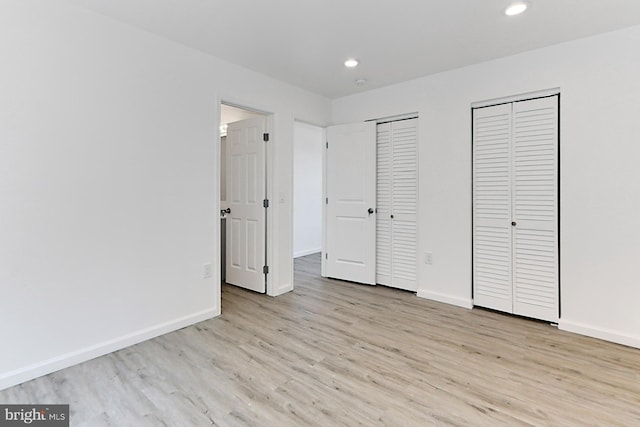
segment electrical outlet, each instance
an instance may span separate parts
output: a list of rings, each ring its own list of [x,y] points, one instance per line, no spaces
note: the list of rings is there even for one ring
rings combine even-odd
[[[433,256],[432,252],[425,252],[425,263],[429,265],[432,265],[433,263]]]
[[[212,276],[212,265],[211,263],[207,263],[203,265],[203,277],[204,279],[211,278]]]

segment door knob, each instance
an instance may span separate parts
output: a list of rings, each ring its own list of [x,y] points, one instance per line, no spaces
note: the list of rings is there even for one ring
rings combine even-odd
[[[392,215],[391,213],[390,218],[393,219],[394,217],[393,213]]]
[[[374,209],[373,208],[369,208],[368,210],[368,214],[370,215],[374,213]]]
[[[511,224],[512,226],[516,226],[518,224],[514,221],[512,221]]]

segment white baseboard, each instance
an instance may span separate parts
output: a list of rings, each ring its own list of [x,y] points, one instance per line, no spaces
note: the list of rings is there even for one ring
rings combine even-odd
[[[563,319],[560,319],[558,323],[558,329],[600,339],[636,348],[640,348],[640,337],[602,328],[592,326],[581,323]]]
[[[469,309],[473,308],[472,300],[451,295],[445,294],[429,291],[422,290],[418,290],[417,295],[418,297],[427,299],[448,304],[457,306]]]
[[[28,366],[4,373],[0,373],[0,390],[8,388],[22,383],[54,372],[104,355],[191,325],[214,317],[220,314],[219,308],[213,308],[145,329],[111,340],[42,361]]]
[[[310,255],[316,253],[321,252],[321,248],[316,248],[312,249],[301,250],[294,252],[293,256],[294,258],[298,258],[303,256]]]

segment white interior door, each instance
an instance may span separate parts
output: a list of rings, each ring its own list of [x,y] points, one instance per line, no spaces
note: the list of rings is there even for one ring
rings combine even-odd
[[[265,131],[265,119],[261,117],[228,124],[226,143],[227,161],[227,205],[231,211],[226,216],[227,231],[226,236],[226,282],[231,284],[258,292],[265,293],[265,276],[262,268],[266,263],[266,213],[263,204],[266,195],[265,154],[265,143],[262,138]]]
[[[513,313],[511,203],[511,170],[512,104],[503,104],[473,110],[473,266],[474,304],[480,306],[507,312]]]
[[[327,199],[327,236],[325,257],[326,274],[330,277],[367,284],[375,285],[376,229],[375,213],[376,197],[376,125],[373,121],[344,125],[332,126],[327,129]]]
[[[558,318],[558,212],[557,208],[558,132],[558,97],[555,96],[513,103],[513,163],[512,202],[514,242],[513,254],[514,314],[555,322]]]

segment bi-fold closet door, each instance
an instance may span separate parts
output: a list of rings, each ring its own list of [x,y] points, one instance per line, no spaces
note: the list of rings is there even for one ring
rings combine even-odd
[[[418,169],[417,136],[417,118],[377,124],[376,220],[376,283],[397,288],[413,291],[417,291],[417,251]]]
[[[558,95],[473,109],[473,277],[475,305],[553,322],[558,320],[559,294],[558,195]]]

